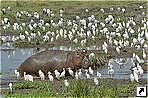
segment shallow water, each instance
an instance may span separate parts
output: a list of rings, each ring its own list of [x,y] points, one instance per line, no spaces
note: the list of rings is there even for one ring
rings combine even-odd
[[[0,64],[1,62],[1,66],[0,70],[2,73],[6,73],[10,72],[15,69],[29,57],[33,54],[33,49],[32,48],[30,49],[18,49],[7,51],[0,51],[1,59]]]
[[[14,69],[18,68],[27,58],[36,53],[37,53],[36,48],[31,48],[23,49],[17,48],[17,49],[5,47],[6,46],[0,48],[3,49],[0,52],[0,66],[1,64],[0,71],[2,73],[4,73],[4,75],[0,76],[1,83],[5,83],[6,84],[1,84],[0,88],[1,90],[5,89],[9,89],[8,85],[11,81],[13,83],[21,81],[17,80],[14,74]],[[118,58],[114,59],[109,59],[111,60],[111,64],[113,64],[114,73],[112,77],[111,78],[108,74],[108,69],[107,64],[105,68],[101,69],[99,69],[99,71],[102,75],[101,74],[101,78],[105,78],[122,79],[129,79],[130,77],[131,72],[130,69],[133,64],[130,58]],[[67,46],[57,46],[47,49],[50,50],[56,50],[73,51],[77,49]],[[91,46],[86,48],[88,50],[101,50],[101,47],[95,46]],[[121,59],[126,59],[124,65],[125,66],[120,67],[116,61],[119,61]],[[144,73],[141,79],[145,79],[147,80],[148,73]],[[1,98],[5,96],[0,94],[0,98]],[[44,51],[46,49],[40,49],[40,51]],[[95,75],[91,77],[96,77],[96,72],[95,70]],[[4,47],[6,50],[7,51],[3,51]],[[81,78],[85,79],[85,76],[84,76]]]
[[[14,69],[18,68],[20,65],[22,63],[29,57],[35,53],[36,53],[36,49],[32,48],[23,49],[17,48],[17,49],[5,51],[0,51],[0,56],[1,54],[0,59],[1,59],[0,62],[1,66],[0,68],[0,72],[4,73],[5,75],[0,76],[1,83],[2,82],[7,82],[7,83],[12,82],[14,82],[12,83],[17,82],[16,77],[14,77]],[[113,64],[114,74],[112,78],[117,79],[127,79],[131,78],[129,77],[131,72],[130,69],[132,65],[133,67],[133,63],[132,63],[130,58],[124,58],[125,59],[126,59],[124,64],[125,65],[120,68],[117,62],[115,62],[119,60],[123,58],[116,58],[118,59],[114,60],[116,59],[111,59],[111,64]],[[71,51],[76,50],[72,48],[67,46],[59,46],[57,47],[49,48],[49,50],[60,50]],[[106,64],[106,67],[102,69],[101,69],[98,71],[102,74],[101,78],[110,78],[110,76],[108,74],[108,69]],[[147,73],[143,73],[145,74],[141,77],[143,79],[147,79],[148,74]],[[1,89],[8,89],[8,86],[4,85],[3,86],[2,84]],[[98,48],[93,46],[90,48],[88,49],[92,50]],[[39,50],[41,51],[45,50],[43,49]],[[100,48],[97,49],[100,50]],[[94,77],[96,76],[95,74]],[[85,78],[84,76],[83,78]]]
[[[129,79],[130,77],[131,72],[130,68],[133,66],[134,66],[134,65],[131,59],[130,58],[126,58],[125,63],[124,61],[123,66],[120,67],[119,64],[114,60],[116,59],[110,59],[112,60],[111,64],[113,64],[114,73],[112,78],[119,79]],[[102,73],[102,78],[110,78],[110,76],[106,73],[108,72],[108,68],[104,68],[106,69],[100,70],[101,75]],[[144,73],[142,77],[140,78],[144,79],[147,79],[148,73]],[[121,59],[123,58],[119,58],[117,60]]]

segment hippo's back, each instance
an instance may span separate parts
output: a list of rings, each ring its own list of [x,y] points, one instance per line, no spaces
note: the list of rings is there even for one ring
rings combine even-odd
[[[52,66],[52,65],[55,61],[55,64],[58,62],[63,64],[66,63],[67,59],[67,57],[70,52],[60,51],[51,51],[47,50],[49,51],[43,51],[33,55],[26,60],[20,65],[19,70],[21,70],[21,72],[26,72],[32,74],[37,74],[38,70],[45,67],[43,66],[48,63],[48,66]],[[46,66],[45,69],[47,69]]]

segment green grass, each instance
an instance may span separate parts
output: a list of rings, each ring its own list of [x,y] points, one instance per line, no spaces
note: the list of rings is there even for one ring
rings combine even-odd
[[[34,93],[22,94],[24,93],[18,94],[11,94],[7,96],[4,97],[6,98],[48,98],[46,97],[51,98],[52,98],[52,94],[51,94],[48,92],[32,92]]]
[[[31,82],[25,81],[21,83],[19,83],[13,86],[13,88],[14,90],[19,89],[37,89],[48,90],[49,89],[49,85],[46,83],[44,83],[40,81],[35,81]]]
[[[19,83],[13,86],[14,93],[16,89],[22,91],[22,92],[11,94],[6,94],[5,98],[20,98],[33,97],[37,98],[48,97],[65,97],[63,96],[70,97],[88,97],[86,98],[93,97],[103,97],[116,98],[124,95],[127,96],[131,96],[135,95],[135,90],[137,85],[136,83],[132,83],[120,86],[121,87],[108,87],[107,84],[110,80],[101,80],[101,85],[97,86],[96,87],[92,81],[93,80],[76,80],[72,82],[70,82],[70,86],[66,88],[62,88],[63,90],[64,91],[60,93],[52,90],[55,88],[50,88],[53,86],[48,86],[51,84],[48,82],[35,81],[33,82],[25,82]],[[29,92],[23,92],[23,88],[25,90],[29,90]]]
[[[51,97],[55,94],[54,93],[53,91],[52,93],[51,86],[49,83],[40,81],[36,81],[30,82],[25,81],[14,85],[13,87],[13,91],[18,90],[16,91],[23,90],[32,90],[28,92],[24,92],[12,94],[8,94],[7,93],[6,98],[13,98],[13,97],[17,98],[21,98],[24,97],[22,98],[31,97],[39,98],[42,97],[48,97],[46,96]]]
[[[82,80],[77,80],[79,81],[75,81],[72,85],[69,85],[71,86],[67,88],[69,96],[77,97],[86,96],[90,96],[92,92],[91,90],[91,86],[89,85],[89,81],[85,80],[86,81]]]
[[[54,11],[55,17],[51,19],[57,20],[60,18],[59,15],[59,9],[64,8],[65,12],[64,15],[64,19],[71,19],[78,15],[81,17],[84,17],[92,15],[92,14],[95,15],[96,19],[101,20],[99,21],[104,21],[108,14],[111,14],[116,17],[120,17],[121,18],[121,22],[123,21],[127,22],[129,16],[136,16],[138,12],[139,13],[143,11],[144,11],[145,13],[146,9],[138,10],[140,11],[135,11],[136,7],[135,6],[143,4],[145,7],[146,5],[146,1],[109,1],[111,0],[105,1],[82,1],[40,1],[4,1],[2,0],[1,3],[1,7],[5,7],[10,6],[12,9],[12,11],[7,11],[7,13],[5,15],[1,14],[0,20],[1,20],[5,17],[9,18],[12,25],[15,22],[19,22],[19,23],[27,21],[26,17],[24,16],[19,19],[15,16],[15,12],[23,10],[24,11],[28,11],[29,13],[33,13],[34,11],[38,11],[41,15],[42,18],[47,22],[51,20],[48,16],[42,15],[42,9],[45,8],[49,8]],[[94,42],[91,38],[87,38],[87,42],[84,48],[88,46],[97,44],[97,43],[101,44],[105,40],[103,35],[98,34],[95,39]],[[110,7],[116,8],[119,7],[125,7],[127,12],[124,14],[121,12],[113,12],[113,13],[107,10],[107,12],[103,13],[100,12],[99,9],[102,8],[106,9]],[[71,26],[67,26],[65,23],[62,27],[58,28],[54,27],[48,28],[44,31],[40,28],[34,30],[34,32],[40,31],[42,35],[49,31],[55,31],[63,28],[64,29],[71,30]],[[35,42],[36,44],[36,40],[33,40],[32,43],[28,43],[17,40],[14,44],[15,47],[36,47]],[[7,34],[14,35],[19,35],[19,33],[24,33],[25,31],[31,32],[28,28],[25,27],[22,31],[15,31],[11,26],[9,29],[5,31],[2,29],[1,28],[0,32],[7,32]],[[74,47],[82,47],[82,45],[80,43],[75,45],[74,43],[70,42],[71,43],[70,45]],[[92,11],[88,12],[90,13],[85,13],[84,11],[87,8]],[[107,26],[110,31],[112,31],[112,27],[108,26],[110,27]],[[119,40],[121,38],[115,37],[115,39]],[[41,41],[41,43],[45,44],[42,40]],[[41,38],[36,39],[38,40],[43,39]],[[138,32],[134,33],[137,34],[137,33]]]

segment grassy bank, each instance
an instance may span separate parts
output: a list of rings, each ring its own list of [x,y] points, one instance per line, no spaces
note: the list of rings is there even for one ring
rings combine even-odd
[[[50,83],[49,81],[44,82],[42,81],[26,82],[18,83],[13,86],[13,94],[9,94],[8,91],[5,97],[8,98],[12,97],[11,98],[15,97],[15,98],[33,97],[37,98],[44,97],[54,97],[52,96],[59,97],[91,97],[89,96],[98,97],[111,97],[111,98],[127,96],[135,96],[136,92],[135,92],[137,84],[138,85],[140,84],[136,83],[131,83],[127,80],[123,80],[105,79],[101,79],[99,80],[99,84],[97,87],[93,82],[93,80],[70,80],[70,84],[69,87],[66,88],[63,84],[63,81],[60,82],[60,84],[56,84],[59,82],[54,83]],[[140,85],[146,85],[146,82],[148,81],[142,80]],[[118,84],[116,83],[121,83],[122,81],[122,84]],[[60,86],[60,87],[57,86],[61,85]]]

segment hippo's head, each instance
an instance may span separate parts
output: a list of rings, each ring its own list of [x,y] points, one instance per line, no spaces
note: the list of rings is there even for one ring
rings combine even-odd
[[[88,56],[87,51],[83,49],[84,50],[80,50],[76,51],[76,55],[78,59],[78,60],[80,63],[81,68],[87,68],[91,66],[91,64],[88,58]]]

